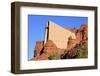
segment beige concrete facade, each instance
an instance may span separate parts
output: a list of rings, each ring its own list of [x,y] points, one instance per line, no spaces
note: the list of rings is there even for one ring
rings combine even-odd
[[[66,49],[67,48],[68,38],[71,37],[73,38],[71,39],[75,39],[76,37],[74,33],[73,32],[62,27],[57,24],[53,23],[55,22],[49,21],[48,22],[46,27],[45,38],[44,42],[46,43],[47,40],[52,40],[53,42],[53,44],[54,42],[56,46],[61,49]]]

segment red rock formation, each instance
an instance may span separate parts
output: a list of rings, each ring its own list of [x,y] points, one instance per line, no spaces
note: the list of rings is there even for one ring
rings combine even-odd
[[[88,38],[88,27],[85,23],[84,25],[81,25],[80,30],[82,34],[82,40],[85,42],[87,42]]]
[[[72,39],[70,36],[68,43],[68,47],[67,47],[69,50],[73,48],[78,44],[80,44],[81,41],[83,41],[87,42],[88,36],[88,29],[86,24],[82,24],[84,25],[81,25],[81,27],[75,31],[76,39]]]
[[[79,46],[81,46],[81,45],[84,41],[85,43],[88,47],[88,28],[86,24],[82,25],[81,26],[81,27],[75,31],[76,37],[76,39],[69,38],[68,45],[67,50],[68,48],[67,56],[65,57],[69,58],[67,57],[71,58],[72,57],[73,58],[77,53],[77,48],[78,50]]]
[[[35,54],[33,58],[33,60],[48,60],[48,57],[54,53],[55,53],[55,51],[59,52],[60,55],[64,54],[64,51],[67,50],[68,50],[67,55],[66,53],[67,56],[65,57],[70,58],[76,57],[74,56],[77,54],[77,50],[81,45],[82,42],[84,42],[88,45],[87,41],[88,43],[88,26],[85,24],[84,24],[79,27],[81,28],[74,29],[76,28],[72,29],[64,28],[67,30],[69,30],[75,33],[76,37],[76,39],[72,39],[70,36],[68,43],[65,43],[69,45],[67,45],[67,49],[63,49],[57,48],[55,44],[50,40],[48,40],[44,45],[44,42],[42,41],[37,41],[36,44],[35,49],[35,53],[33,54]]]
[[[43,42],[37,42],[35,50],[36,51],[35,58],[33,59],[38,60],[47,60],[50,55],[54,53],[57,49],[56,45],[50,40],[48,40],[46,44],[45,43],[43,47]],[[40,46],[40,47],[39,48],[39,46]],[[42,51],[42,52],[41,53],[41,51]]]
[[[41,50],[42,50],[44,46],[42,45],[44,45],[43,41],[37,41],[36,44],[34,51],[35,50],[34,54],[35,52],[34,56],[39,56],[41,54]]]

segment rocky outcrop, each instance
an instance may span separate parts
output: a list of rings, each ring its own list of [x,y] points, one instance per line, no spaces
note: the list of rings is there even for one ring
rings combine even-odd
[[[42,41],[37,41],[36,44],[35,48],[34,51],[35,49],[34,53],[34,57],[39,56],[40,56],[42,50],[44,46],[44,42]]]
[[[72,39],[71,37],[69,38],[67,50],[69,51],[65,52],[66,53],[62,55],[62,58],[65,58],[63,59],[68,58],[75,58],[79,53],[78,54],[80,48],[81,50],[81,47],[86,46],[82,49],[86,49],[85,52],[87,52],[88,40],[88,28],[86,24],[82,24],[84,25],[81,25],[81,27],[75,31],[76,37],[76,39]]]
[[[57,49],[56,45],[50,40],[48,40],[47,43],[43,44],[43,40],[42,42],[37,42],[35,49],[35,53],[36,51],[34,58],[34,60],[47,60],[50,55],[54,53]],[[39,48],[39,46],[40,46],[40,47]]]
[[[83,24],[83,26],[82,24],[80,28],[75,30],[76,39],[71,39],[73,38],[69,37],[68,45],[67,49],[68,47],[69,50],[73,48],[78,44],[80,44],[81,41],[83,41],[87,42],[88,38],[88,29],[86,24]]]
[[[57,49],[56,45],[50,40],[48,41],[47,42],[44,46],[44,53],[48,54],[49,55],[50,55],[56,51]]]
[[[37,41],[36,44],[34,51],[34,55],[33,60],[45,60],[52,59],[52,58],[56,59],[60,57],[62,59],[76,58],[77,57],[79,53],[79,48],[80,50],[82,46],[83,47],[84,44],[86,49],[88,45],[88,28],[87,24],[83,24],[79,27],[81,28],[76,28],[70,29],[66,28],[64,29],[69,30],[75,33],[76,37],[76,39],[72,39],[70,36],[68,39],[68,43],[65,44],[67,44],[67,48],[65,49],[58,48],[53,42],[54,41],[48,40],[44,45],[44,41]],[[55,56],[57,57],[54,57]]]

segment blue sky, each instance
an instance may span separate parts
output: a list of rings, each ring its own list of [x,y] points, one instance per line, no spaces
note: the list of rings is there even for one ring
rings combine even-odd
[[[77,28],[80,27],[81,24],[88,24],[88,18],[86,17],[81,17],[67,16],[58,16],[44,15],[28,15],[28,59],[31,59],[33,57],[34,53],[34,49],[36,42],[36,41],[40,41],[44,40],[45,28],[46,24],[49,20],[54,22],[54,23],[58,24],[63,27],[75,28],[73,27]]]

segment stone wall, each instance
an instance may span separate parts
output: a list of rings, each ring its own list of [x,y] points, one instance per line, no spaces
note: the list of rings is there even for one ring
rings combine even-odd
[[[66,49],[67,47],[68,38],[71,37],[73,38],[71,39],[76,39],[75,33],[62,27],[59,25],[51,21],[49,21],[47,27],[48,27],[47,31],[48,30],[47,32],[49,32],[44,34],[47,36],[46,34],[48,34],[48,39],[48,40],[52,40],[53,42],[53,44],[54,42],[56,46],[61,49]],[[47,38],[47,37],[45,37],[45,41],[48,41],[46,40]]]

